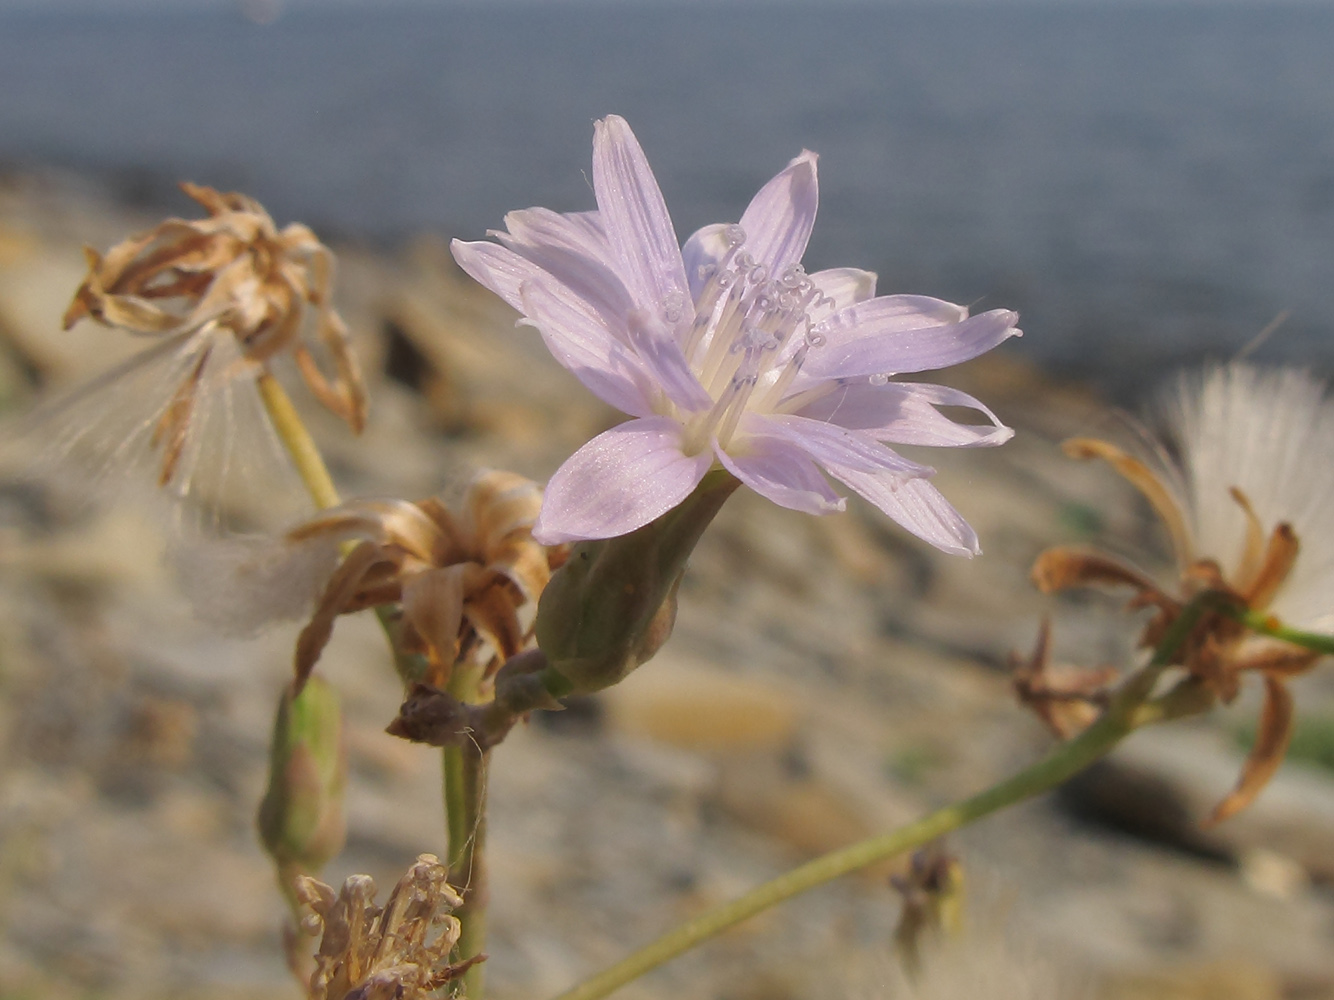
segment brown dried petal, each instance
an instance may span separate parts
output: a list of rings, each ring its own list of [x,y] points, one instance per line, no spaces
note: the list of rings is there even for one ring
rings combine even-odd
[[[382,558],[382,549],[369,542],[363,542],[350,552],[332,575],[319,600],[312,618],[302,631],[296,645],[294,664],[295,676],[295,689],[299,691],[312,671],[331,635],[334,622],[351,600],[371,567]]]
[[[487,563],[495,560],[489,555],[490,549],[518,529],[530,530],[538,515],[542,500],[542,493],[535,483],[516,474],[499,470],[492,470],[484,473],[475,480],[469,490],[467,503],[479,546]]]
[[[402,587],[403,617],[425,644],[428,657],[437,668],[446,668],[452,665],[458,653],[459,633],[464,607],[464,579],[463,566],[455,566],[427,570],[407,576]]]
[[[1157,475],[1143,463],[1109,442],[1090,438],[1076,438],[1065,441],[1062,446],[1068,456],[1079,459],[1100,458],[1106,461],[1145,497],[1163,521],[1168,530],[1179,565],[1185,565],[1193,559],[1185,514],[1176,498]]]
[[[1291,572],[1298,554],[1299,546],[1298,540],[1290,525],[1285,523],[1277,526],[1270,537],[1254,578],[1242,593],[1248,608],[1261,609],[1268,606]]]
[[[318,537],[339,540],[362,539],[383,547],[396,546],[423,563],[440,566],[439,553],[446,543],[437,525],[415,504],[402,500],[362,500],[348,503],[330,510],[288,533],[289,541],[298,542]]]
[[[1178,603],[1167,595],[1147,576],[1138,570],[1118,560],[1093,550],[1070,546],[1057,546],[1040,553],[1030,572],[1031,581],[1045,594],[1072,587],[1095,585],[1126,585],[1138,590],[1137,601],[1158,606],[1176,609]]]
[[[1265,675],[1266,688],[1261,717],[1254,744],[1246,762],[1238,785],[1216,808],[1204,825],[1209,826],[1219,823],[1246,808],[1275,774],[1283,759],[1291,739],[1294,706],[1292,696],[1280,678],[1270,675]]]

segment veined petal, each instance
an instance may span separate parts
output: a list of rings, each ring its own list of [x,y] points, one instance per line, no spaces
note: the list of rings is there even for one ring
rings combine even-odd
[[[849,467],[840,467],[825,463],[825,468],[834,476],[880,509],[907,530],[947,553],[971,557],[981,552],[976,534],[963,518],[930,482],[922,478],[903,478],[892,473],[870,473]]]
[[[611,261],[609,244],[598,212],[561,213],[540,207],[508,212],[504,220],[509,236],[514,240],[531,246],[546,245],[574,249],[592,256],[610,265]]]
[[[892,472],[900,476],[930,476],[935,470],[905,459],[867,434],[844,428],[835,424],[802,416],[777,414],[769,415],[748,414],[743,420],[740,428],[744,433],[780,437],[794,444],[831,472],[834,465],[869,472]]]
[[[671,330],[652,315],[642,310],[634,310],[628,316],[627,329],[628,339],[653,379],[673,403],[687,411],[698,411],[712,406],[713,400],[692,371]]]
[[[614,337],[598,317],[560,294],[547,282],[536,279],[523,282],[521,290],[521,310],[538,330],[554,358],[599,398],[621,411],[636,416],[647,416],[653,412],[652,402],[655,379],[648,374],[632,349]]]
[[[535,264],[509,249],[488,241],[465,242],[454,238],[449,246],[457,263],[471,277],[500,297],[516,311],[524,312],[520,287],[523,282],[544,274]]]
[[[715,266],[726,254],[730,246],[725,234],[729,226],[725,224],[712,224],[702,227],[689,237],[682,248],[683,263],[692,301],[697,301],[707,282],[707,268]]]
[[[798,415],[837,424],[850,430],[864,432],[877,440],[903,444],[945,447],[973,447],[998,445],[1010,439],[1014,432],[1003,425],[993,412],[978,400],[963,392],[943,386],[919,383],[892,383],[876,385],[863,380],[837,383],[828,392],[794,412]],[[989,419],[989,424],[963,424],[955,422],[935,408],[940,405],[966,407],[979,411]]]
[[[574,289],[611,305],[622,319],[631,299],[616,271],[616,263],[596,212],[561,214],[545,208],[531,208],[507,213],[505,222],[508,232],[492,232],[500,242],[537,264]]]
[[[874,299],[878,277],[875,272],[852,268],[832,268],[813,273],[808,277],[825,297],[831,300],[835,309],[842,309],[857,303]]]
[[[637,139],[624,119],[613,115],[595,123],[593,162],[593,184],[603,225],[620,274],[641,308],[661,308],[676,303],[680,308],[688,291],[680,249],[662,194]]]
[[[549,277],[601,316],[612,334],[624,324],[626,315],[634,307],[632,299],[618,276],[596,257],[579,249],[550,243],[532,245],[513,240],[506,234],[497,232],[496,237],[512,251],[536,267],[532,277]]]
[[[831,326],[825,345],[811,351],[802,374],[815,378],[845,377],[913,372],[946,367],[974,358],[1021,332],[1014,326],[1018,314],[1008,310],[994,310],[953,323],[940,314],[908,308],[893,300],[907,297],[881,297],[853,306],[837,315],[838,323]],[[834,331],[840,325],[849,332],[841,337]]]
[[[683,501],[709,470],[714,456],[710,450],[689,457],[682,451],[682,426],[671,418],[658,416],[626,422],[600,435],[583,446],[559,468],[546,487],[542,509],[531,534],[543,544],[620,536],[646,524]]]
[[[730,454],[714,444],[715,454],[723,466],[744,484],[779,505],[806,513],[825,514],[844,510],[847,502],[835,492],[806,452],[786,438],[763,435],[750,435],[732,441]]]
[[[789,266],[801,262],[814,222],[818,205],[817,155],[809,151],[802,151],[787,167],[761,188],[742,215],[739,226],[744,230],[746,248],[759,264],[765,265],[771,275],[776,276]]]

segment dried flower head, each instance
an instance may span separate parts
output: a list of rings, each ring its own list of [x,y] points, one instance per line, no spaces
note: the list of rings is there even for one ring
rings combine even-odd
[[[565,550],[546,548],[533,540],[531,530],[541,505],[541,488],[527,479],[508,472],[489,471],[476,478],[455,511],[436,498],[413,502],[394,500],[352,502],[326,512],[291,532],[288,539],[297,545],[314,540],[356,543],[332,574],[297,645],[296,670],[299,682],[309,675],[328,640],[336,616],[381,604],[401,604],[403,651],[425,655],[430,669],[423,682],[442,688],[456,659],[479,656],[490,672],[523,648],[531,636],[531,611]]]
[[[296,880],[296,897],[309,911],[302,928],[312,935],[322,935],[314,969],[306,994],[312,1000],[420,1000],[463,974],[479,958],[451,966],[447,960],[460,935],[459,922],[450,913],[462,905],[462,900],[447,884],[447,871],[434,856],[424,853],[399,881],[382,908],[375,903],[375,884],[368,875],[350,876],[336,895],[332,887],[305,875]]]
[[[1334,627],[1334,405],[1325,399],[1324,387],[1301,370],[1267,370],[1234,363],[1179,382],[1166,401],[1166,420],[1175,462],[1164,448],[1147,462],[1104,440],[1078,439],[1065,443],[1072,457],[1105,459],[1143,494],[1168,528],[1179,574],[1175,587],[1161,588],[1147,573],[1102,553],[1072,548],[1049,549],[1034,565],[1034,581],[1045,591],[1092,584],[1131,586],[1136,592],[1132,605],[1156,609],[1140,641],[1145,646],[1156,645],[1190,600],[1205,592],[1217,593],[1233,607],[1267,614],[1294,628],[1327,631]],[[1176,662],[1214,696],[1226,702],[1236,698],[1244,673],[1259,673],[1265,681],[1265,695],[1259,732],[1238,786],[1215,810],[1215,822],[1237,812],[1254,798],[1280,765],[1292,733],[1293,701],[1284,681],[1311,668],[1320,655],[1312,650],[1248,631],[1232,614],[1205,613],[1181,648]]]
[[[807,274],[801,263],[819,202],[815,154],[805,151],[758,191],[736,224],[706,225],[680,246],[658,184],[628,123],[611,115],[595,125],[592,180],[598,210],[567,215],[540,208],[510,213],[496,241],[451,244],[460,267],[523,314],[541,334],[554,357],[604,402],[633,417],[582,446],[552,477],[535,534],[548,543],[624,536],[678,506],[713,468],[722,468],[758,493],[785,507],[820,515],[845,508],[825,477],[826,473],[873,503],[902,526],[944,551],[970,556],[980,550],[973,530],[927,479],[934,470],[898,455],[888,444],[970,447],[999,445],[1012,434],[979,400],[943,386],[892,381],[894,376],[950,366],[977,356],[1018,334],[1016,313],[998,308],[972,317],[963,306],[917,295],[875,296],[876,275],[848,267]],[[982,422],[957,424],[941,407],[971,408]]]
[[[73,403],[103,396],[98,390],[132,382],[134,387],[100,409],[85,406],[70,423],[65,450],[91,439],[111,463],[129,460],[144,445],[155,456],[157,483],[189,494],[201,464],[237,464],[230,443],[204,439],[235,419],[237,385],[253,386],[281,355],[292,359],[315,398],[359,432],[366,421],[366,393],[345,324],[330,303],[334,256],[305,225],[293,224],[279,230],[260,204],[242,195],[184,183],[181,188],[208,212],[204,219],[172,218],[111,248],[104,256],[86,247],[89,272],[63,317],[66,330],[83,318],[161,340],[74,396]],[[326,377],[312,352],[316,343],[331,361],[335,374]],[[98,425],[108,418],[115,434]],[[220,448],[227,455],[204,454]]]

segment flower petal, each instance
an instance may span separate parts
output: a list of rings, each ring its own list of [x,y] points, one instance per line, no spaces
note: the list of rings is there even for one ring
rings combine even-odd
[[[558,292],[552,282],[533,279],[523,283],[521,291],[521,309],[536,327],[554,358],[599,398],[621,411],[636,416],[646,416],[652,413],[655,381],[646,371],[633,350],[612,335],[600,318]]]
[[[810,274],[809,278],[825,297],[832,301],[833,308],[840,309],[874,298],[878,277],[875,272],[852,268],[832,268]]]
[[[867,473],[862,470],[823,463],[830,473],[880,509],[907,530],[945,552],[970,557],[981,552],[976,534],[963,518],[930,482],[922,478],[903,478],[892,473]]]
[[[595,124],[593,160],[593,186],[603,224],[622,279],[641,308],[681,307],[688,290],[680,249],[662,194],[641,148],[626,121],[618,116],[609,116]]]
[[[829,392],[795,411],[797,415],[834,423],[851,430],[863,432],[879,441],[941,447],[973,447],[998,445],[1010,439],[1014,431],[1003,425],[990,409],[970,395],[947,387],[921,383],[892,383],[877,385],[864,381],[839,382]],[[935,408],[940,405],[966,407],[982,412],[991,422],[987,424],[963,424],[955,422]]]
[[[833,316],[821,330],[828,342],[808,354],[802,375],[817,378],[843,377],[910,372],[947,367],[976,357],[1021,332],[1014,326],[1018,314],[1008,310],[994,310],[962,320],[951,321],[948,311],[960,308],[937,300],[923,299],[922,303],[938,303],[939,308],[920,308],[903,300],[917,297],[895,296],[876,298],[851,307]]]
[[[542,509],[532,534],[541,544],[614,537],[633,531],[673,508],[688,496],[712,465],[714,455],[707,450],[691,457],[682,451],[682,427],[673,419],[659,416],[629,421],[599,435],[579,449],[559,468],[546,487]]]
[[[751,435],[732,443],[730,454],[724,451],[714,442],[715,453],[721,464],[739,480],[758,493],[781,506],[811,514],[825,514],[844,510],[847,502],[834,491],[806,452],[785,438],[762,435]]]
[[[605,236],[596,235],[585,225],[550,210],[537,208],[508,214],[505,219],[510,232],[493,234],[503,244],[553,277],[603,315],[614,332],[634,304],[621,279],[617,276]]]
[[[509,249],[488,241],[466,242],[454,239],[449,246],[457,263],[467,274],[501,298],[519,313],[524,311],[520,287],[523,282],[544,273],[535,264]]]
[[[777,277],[789,266],[801,262],[814,222],[818,205],[817,155],[805,150],[782,171],[762,187],[752,200],[739,221],[745,233],[745,246],[758,263],[766,267],[771,276]]]
[[[904,458],[866,434],[823,421],[796,415],[769,415],[747,414],[740,427],[743,433],[776,436],[788,440],[832,472],[832,465],[858,469],[865,472],[892,472],[901,476],[930,476],[934,470]]]
[[[707,282],[708,268],[716,266],[731,247],[725,234],[729,226],[725,224],[711,224],[703,227],[690,236],[682,248],[682,256],[692,301],[697,301]]]
[[[677,406],[689,411],[705,410],[713,404],[713,400],[692,371],[670,328],[643,310],[633,310],[628,317],[627,329],[628,339],[655,382]]]

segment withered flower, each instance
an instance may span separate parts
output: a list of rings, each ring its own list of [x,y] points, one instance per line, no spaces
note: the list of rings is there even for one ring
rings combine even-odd
[[[321,935],[315,968],[306,987],[309,1000],[420,1000],[460,976],[482,956],[450,966],[448,958],[460,935],[460,925],[450,913],[463,903],[447,882],[447,871],[434,856],[424,853],[399,881],[382,908],[375,903],[375,884],[368,875],[350,876],[336,895],[332,887],[305,875],[296,880],[297,899],[310,911],[302,926],[310,935]]]
[[[1109,666],[1088,668],[1052,663],[1050,653],[1050,620],[1044,619],[1033,651],[1026,659],[1012,654],[1010,660],[1012,683],[1020,702],[1031,709],[1059,738],[1068,739],[1082,731],[1094,722],[1108,701],[1109,686],[1116,680],[1119,671]]]
[[[126,432],[132,440],[106,441],[104,446],[119,461],[144,438],[156,458],[158,484],[188,493],[199,461],[209,405],[222,395],[228,412],[236,407],[229,393],[237,383],[254,384],[280,355],[290,357],[315,397],[359,433],[366,419],[366,393],[345,324],[330,302],[335,257],[305,225],[293,224],[279,230],[263,207],[249,197],[186,183],[180,187],[208,212],[203,219],[171,218],[114,246],[104,255],[85,247],[90,270],[63,318],[66,330],[84,317],[161,341],[90,386],[88,392],[150,368],[165,370],[161,383],[139,400]],[[326,376],[311,350],[318,343],[333,365],[333,377]],[[97,434],[80,426],[73,436]],[[314,324],[305,322],[313,309]]]
[[[506,660],[521,651],[530,639],[536,601],[564,553],[564,547],[547,548],[532,540],[531,529],[542,503],[541,488],[527,479],[508,472],[489,471],[474,479],[456,511],[436,497],[420,501],[376,500],[352,502],[326,512],[288,534],[292,543],[322,540],[354,544],[330,578],[297,644],[296,671],[299,684],[309,675],[329,638],[336,616],[383,604],[402,605],[402,649],[426,657],[429,672],[420,681],[443,689],[455,662],[464,657],[480,658],[489,676]]]
[[[1140,644],[1155,647],[1189,602],[1209,591],[1233,609],[1263,613],[1294,628],[1327,632],[1334,624],[1334,406],[1324,398],[1324,387],[1302,371],[1261,369],[1234,363],[1179,382],[1166,404],[1169,445],[1178,459],[1142,460],[1106,441],[1079,438],[1065,443],[1067,455],[1105,460],[1142,493],[1168,528],[1179,573],[1175,586],[1161,588],[1147,573],[1103,553],[1064,546],[1046,551],[1033,567],[1033,579],[1044,592],[1089,584],[1130,586],[1136,592],[1131,606],[1155,609]],[[1247,630],[1225,607],[1204,614],[1181,646],[1173,663],[1185,668],[1195,684],[1225,703],[1237,697],[1244,673],[1258,673],[1266,685],[1259,730],[1237,787],[1217,807],[1210,821],[1220,821],[1248,805],[1278,769],[1292,735],[1293,701],[1286,679],[1312,669],[1320,653]]]

